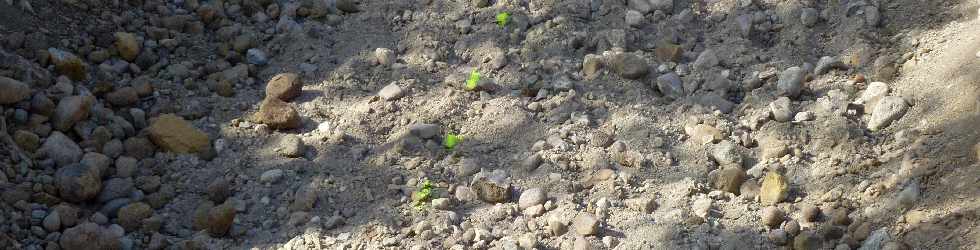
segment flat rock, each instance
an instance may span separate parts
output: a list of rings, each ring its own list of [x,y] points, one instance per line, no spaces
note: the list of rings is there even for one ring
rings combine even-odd
[[[265,183],[273,183],[277,182],[283,177],[284,173],[284,171],[280,169],[271,169],[273,170],[268,170],[262,173],[260,177],[260,182]]]
[[[868,123],[868,129],[872,131],[877,131],[890,125],[894,121],[904,116],[909,107],[903,98],[894,96],[889,96],[881,99],[875,106],[874,110]]]
[[[385,100],[395,100],[404,96],[404,90],[399,86],[393,82],[383,88],[379,91],[378,96]]]
[[[266,98],[277,98],[283,101],[290,101],[301,94],[302,83],[298,74],[292,73],[282,73],[274,76],[270,79],[266,86]]]
[[[198,153],[205,152],[208,148],[210,144],[208,135],[196,128],[191,124],[182,118],[172,114],[164,114],[155,119],[147,129],[150,138],[156,145],[165,150],[177,153]]]
[[[13,104],[24,100],[30,97],[31,93],[30,86],[20,81],[10,78],[0,76],[0,105]]]
[[[814,74],[818,75],[822,75],[827,73],[834,69],[846,68],[846,64],[844,64],[841,60],[836,57],[829,56],[825,56],[820,58],[814,69]]]
[[[259,111],[254,116],[254,118],[257,122],[265,124],[274,129],[289,129],[301,127],[301,120],[298,111],[287,103],[279,99],[273,98],[267,98],[261,103]]]
[[[632,53],[617,53],[609,57],[607,62],[610,69],[622,77],[628,79],[638,79],[648,74],[649,70],[649,65],[644,59]]]

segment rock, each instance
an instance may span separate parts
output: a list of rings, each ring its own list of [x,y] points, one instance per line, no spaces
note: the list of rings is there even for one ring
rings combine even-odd
[[[617,53],[609,57],[607,62],[610,69],[622,77],[628,79],[638,79],[648,74],[649,70],[649,67],[646,61],[640,57],[632,53]]]
[[[56,209],[51,212],[44,219],[42,223],[43,227],[49,232],[59,232],[62,224],[61,221],[61,217]]]
[[[758,141],[761,152],[762,159],[776,159],[780,158],[789,153],[788,145],[784,142],[776,138],[772,137],[764,137]]]
[[[814,74],[821,75],[825,74],[834,69],[846,68],[846,64],[845,64],[839,59],[835,57],[829,56],[825,56],[820,58],[817,64],[814,69]]]
[[[762,184],[759,196],[763,205],[773,205],[783,201],[788,197],[789,187],[787,179],[781,174],[771,170],[764,178]]]
[[[599,220],[595,216],[587,212],[583,212],[578,214],[575,218],[573,223],[573,227],[576,233],[580,235],[584,236],[597,235],[599,228]]]
[[[374,50],[375,63],[385,66],[390,66],[395,63],[396,59],[395,52],[390,49],[386,48],[378,48]]]
[[[472,158],[464,158],[459,161],[456,173],[457,176],[462,177],[466,177],[478,173],[481,169],[476,159]]]
[[[119,225],[128,231],[137,231],[143,223],[143,220],[152,216],[153,214],[153,209],[148,204],[141,202],[135,202],[120,208],[117,216]]]
[[[626,24],[632,27],[637,27],[641,25],[644,18],[644,14],[638,11],[634,10],[628,10],[625,14],[625,20]]]
[[[55,111],[56,106],[54,102],[45,94],[40,92],[33,95],[31,102],[31,112],[39,114],[46,116],[51,116]]]
[[[807,27],[811,27],[815,25],[819,20],[819,14],[817,10],[813,8],[802,8],[801,11],[800,17],[801,23]]]
[[[649,13],[652,9],[649,0],[628,0],[626,5],[630,8],[643,14]]]
[[[208,135],[196,128],[191,124],[182,118],[172,114],[163,114],[154,120],[147,129],[151,141],[164,150],[176,153],[201,153],[206,151],[210,147],[210,143]]]
[[[131,178],[113,178],[108,180],[103,183],[103,187],[101,191],[98,196],[98,202],[106,202],[114,199],[127,197],[131,194],[134,189],[135,185]]]
[[[212,208],[208,213],[207,232],[213,237],[220,237],[226,235],[234,222],[236,212],[234,207],[231,203],[227,202],[223,204]]]
[[[740,188],[746,177],[745,171],[736,166],[731,166],[716,170],[709,174],[709,179],[713,179],[711,182],[713,187],[720,190],[736,194],[739,194]]]
[[[302,90],[302,83],[299,75],[292,73],[282,73],[274,76],[270,79],[266,86],[266,99],[271,98],[276,98],[283,101],[289,101],[299,96]]]
[[[754,201],[758,195],[760,187],[758,183],[754,181],[743,181],[742,185],[739,189],[739,193],[742,198],[749,201]]]
[[[379,91],[378,96],[385,100],[395,100],[404,96],[404,90],[399,86],[393,82],[383,88]]]
[[[246,60],[248,63],[260,66],[268,64],[268,57],[265,52],[260,49],[256,48],[251,48],[247,50],[246,55]]]
[[[280,141],[275,150],[277,152],[281,155],[287,157],[294,158],[303,156],[305,152],[305,146],[303,142],[299,136],[292,134],[290,134],[283,137]]]
[[[79,57],[72,53],[54,48],[49,48],[48,53],[50,56],[50,62],[54,65],[56,70],[59,74],[64,75],[75,81],[81,81],[87,79],[87,66]]]
[[[851,220],[848,214],[848,210],[845,208],[840,208],[833,210],[833,211],[831,215],[831,222],[835,225],[841,225],[845,226],[851,224]]]
[[[452,205],[450,200],[447,198],[436,198],[431,201],[432,207],[439,210],[451,210]]]
[[[40,137],[37,135],[28,131],[22,130],[18,130],[14,132],[13,139],[17,146],[24,150],[28,152],[35,152],[40,146]]]
[[[861,94],[857,101],[858,102],[864,104],[864,113],[873,113],[874,109],[879,101],[886,97],[887,97],[890,90],[887,84],[883,82],[871,82],[865,90]]]
[[[92,96],[70,96],[60,100],[51,119],[53,128],[59,131],[69,131],[78,122],[88,118],[91,106],[95,101]]]
[[[717,142],[723,139],[723,135],[722,135],[720,130],[711,126],[704,124],[697,124],[695,125],[691,125],[685,126],[685,132],[695,144],[700,145]]]
[[[217,203],[221,203],[225,201],[229,197],[232,195],[232,185],[231,181],[226,178],[218,178],[213,181],[207,186],[207,191],[208,197],[212,202]]]
[[[130,157],[122,156],[123,157],[118,157],[114,164],[116,168],[116,176],[123,178],[131,177],[135,175],[139,165],[138,160]]]
[[[526,170],[528,171],[532,171],[536,169],[540,166],[543,161],[542,155],[535,153],[533,154],[532,154],[526,158],[521,162],[521,167]]]
[[[302,211],[307,212],[312,211],[316,203],[318,198],[319,186],[319,182],[314,181],[302,186],[298,188],[292,202],[289,207],[290,211]]]
[[[802,216],[801,214],[801,219],[802,219],[806,222],[812,222],[816,221],[819,217],[821,212],[819,207],[811,205],[805,205],[801,210]]]
[[[109,93],[105,97],[108,102],[115,106],[130,106],[139,102],[139,96],[135,88],[129,87],[124,87]]]
[[[491,180],[491,178],[483,177],[475,180],[471,186],[471,187],[479,199],[489,203],[503,203],[510,199],[510,185],[501,180]]]
[[[336,6],[338,10],[348,13],[356,13],[360,11],[358,6],[357,4],[357,0],[336,0]]]
[[[779,76],[777,84],[777,90],[779,95],[786,96],[793,98],[797,97],[801,92],[803,88],[804,72],[800,67],[792,67],[783,71]]]
[[[532,206],[542,204],[547,200],[547,194],[545,190],[540,188],[532,188],[522,192],[519,198],[518,204],[520,209],[525,209]]]
[[[590,79],[595,78],[598,74],[602,67],[602,57],[594,54],[588,54],[583,58],[582,69],[582,73],[585,77]]]
[[[0,105],[13,104],[24,100],[30,97],[31,93],[30,86],[20,81],[10,78],[0,76]]]
[[[71,139],[62,133],[55,130],[45,141],[39,150],[49,158],[54,160],[57,166],[63,166],[78,162],[82,159],[83,153],[82,149]]]
[[[118,51],[120,56],[127,61],[132,62],[138,57],[141,51],[141,45],[134,34],[125,32],[116,32],[114,35],[116,39],[115,45]]]
[[[881,99],[875,106],[874,110],[868,123],[868,129],[872,131],[877,131],[890,125],[894,121],[904,116],[909,107],[903,98],[894,96],[889,96]]]
[[[858,250],[874,250],[883,249],[887,243],[891,241],[891,237],[888,232],[888,228],[884,227],[876,230],[862,243]]]
[[[670,13],[673,11],[674,5],[674,0],[648,0],[650,1],[650,5],[652,10],[660,10],[665,12],[666,13]]]
[[[665,96],[671,98],[679,98],[685,95],[682,79],[675,73],[671,72],[657,77],[656,82],[658,90]]]
[[[657,208],[657,204],[655,200],[648,198],[635,198],[631,199],[624,200],[625,205],[629,208],[635,211],[646,214],[652,213]]]
[[[775,245],[782,246],[786,244],[788,240],[788,235],[784,230],[780,229],[776,229],[769,232],[768,237]]]
[[[260,177],[260,182],[263,183],[275,183],[279,181],[283,176],[284,175],[284,171],[280,169],[271,169],[273,170],[268,170],[262,173]]]
[[[681,58],[683,54],[683,48],[679,45],[667,42],[663,42],[658,44],[654,50],[654,55],[656,59],[662,62],[678,62]]]
[[[793,240],[793,250],[816,250],[820,249],[822,242],[820,238],[816,235],[810,232],[805,232],[796,236]]]
[[[441,128],[438,124],[417,123],[412,125],[408,128],[410,133],[422,139],[431,139],[439,135]]]
[[[736,165],[741,166],[743,159],[741,154],[738,149],[738,146],[733,142],[728,140],[724,140],[716,144],[712,147],[711,154],[715,161],[719,163],[719,165]]]
[[[753,27],[753,15],[749,14],[743,14],[735,18],[735,26],[737,30],[739,35],[746,38],[750,37]]]
[[[279,129],[289,129],[301,127],[301,122],[299,114],[295,109],[287,103],[279,99],[273,98],[267,98],[261,102],[259,111],[255,114],[254,119],[259,123],[267,124],[270,128]]]
[[[711,49],[707,49],[702,51],[697,58],[693,64],[695,70],[704,71],[710,69],[715,66],[719,64],[719,60],[715,51]]]
[[[117,250],[122,249],[121,235],[114,235],[108,227],[102,227],[95,223],[87,222],[65,230],[62,234],[59,240],[61,249],[70,250]]]
[[[142,159],[150,157],[154,154],[155,150],[154,144],[150,140],[143,137],[129,137],[124,143],[125,155],[131,157],[138,159]]]
[[[770,111],[773,115],[773,119],[779,122],[787,122],[793,119],[795,113],[792,107],[792,104],[789,98],[784,96],[779,98],[774,101],[769,105]]]
[[[782,230],[783,230],[788,234],[792,236],[798,235],[800,231],[801,230],[800,225],[796,220],[790,219],[789,220],[784,223],[783,222]]]
[[[798,123],[806,121],[810,121],[814,119],[814,116],[813,112],[805,111],[804,112],[800,112],[795,115],[792,121]]]
[[[774,206],[770,206],[765,208],[761,211],[761,220],[764,226],[771,228],[776,228],[783,222],[785,215],[782,210]]]

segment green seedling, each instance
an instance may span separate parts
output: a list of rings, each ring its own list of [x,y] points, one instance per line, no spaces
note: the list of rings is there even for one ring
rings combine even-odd
[[[466,83],[465,89],[468,90],[475,90],[477,87],[479,83],[481,75],[478,71],[474,69],[470,74],[470,75]]]
[[[455,134],[451,133],[447,134],[444,140],[444,145],[447,149],[451,150],[463,139],[462,136],[455,135]]]
[[[413,193],[412,197],[414,201],[413,207],[420,210],[424,208],[425,204],[431,200],[433,195],[432,191],[433,187],[432,183],[428,180],[425,180],[421,185],[417,191]]]
[[[507,12],[500,12],[496,17],[497,24],[502,28],[506,26],[508,23],[510,18],[510,14]]]

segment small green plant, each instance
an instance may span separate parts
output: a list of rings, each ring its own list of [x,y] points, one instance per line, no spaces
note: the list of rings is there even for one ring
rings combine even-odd
[[[430,180],[424,180],[416,192],[414,192],[412,196],[413,200],[413,207],[420,210],[424,208],[425,204],[431,200],[433,195],[432,190],[433,192],[433,186]]]
[[[463,139],[462,136],[456,135],[457,134],[448,133],[445,137],[443,145],[448,149],[451,150]]]
[[[475,90],[477,87],[479,83],[481,76],[479,72],[475,69],[470,73],[470,75],[466,83],[465,89],[468,90]]]
[[[496,17],[497,24],[502,28],[506,26],[508,24],[510,17],[510,13],[506,12],[500,12]]]

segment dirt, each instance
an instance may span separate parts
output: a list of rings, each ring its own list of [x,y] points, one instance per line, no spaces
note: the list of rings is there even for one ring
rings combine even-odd
[[[64,231],[90,221],[110,228],[125,220],[108,211],[109,204],[146,202],[154,208],[141,227],[97,239],[125,249],[877,249],[977,249],[980,200],[980,132],[980,28],[976,1],[774,0],[671,0],[673,8],[641,13],[639,23],[630,24],[626,17],[646,0],[487,1],[488,7],[476,7],[478,1],[357,1],[357,12],[335,10],[354,1],[149,1],[30,1],[33,12],[0,1],[0,75],[31,84],[34,94],[60,101],[59,81],[75,88],[66,95],[94,95],[99,98],[90,115],[66,133],[89,154],[109,155],[101,192],[108,192],[107,180],[133,178],[138,186],[125,200],[62,202],[52,179],[58,168],[45,152],[29,152],[30,162],[13,157],[9,143],[0,146],[1,187],[0,244],[12,249],[87,249],[66,243]],[[188,154],[174,154],[151,144],[148,158],[129,154],[139,149],[129,138],[147,138],[146,123],[173,112],[209,136],[210,149]],[[279,73],[299,73],[303,92],[288,102],[302,118],[299,128],[273,129],[252,119],[266,96],[266,83]],[[46,138],[52,127],[29,97],[1,109],[11,137],[19,130]],[[136,33],[144,50],[153,47],[148,64],[136,59],[117,72],[92,60],[94,51],[106,50],[112,63],[124,62],[115,50],[113,32]],[[888,96],[900,97],[909,108],[880,130],[868,129],[872,114],[889,111],[859,99],[872,82],[885,82]],[[803,69],[802,93],[790,96],[790,121],[775,121],[770,106],[783,94],[777,84],[791,66]],[[51,47],[73,52],[88,64],[88,80],[74,81],[62,77],[43,55]],[[100,109],[129,121],[135,132],[109,136],[125,142],[122,157],[97,138],[94,127],[116,128],[115,121],[101,119]],[[106,92],[149,82],[153,91],[131,106],[110,106]],[[44,218],[60,207],[78,209],[77,225],[48,229]],[[546,189],[547,201],[524,209],[517,205],[523,190]],[[680,76],[683,94],[666,94],[658,78],[671,72]],[[234,50],[241,38],[268,56],[268,64],[254,63],[245,50]],[[227,224],[229,205],[236,211],[231,229],[216,233],[208,214],[219,214]],[[824,75],[812,71],[824,55],[842,63]],[[592,214],[599,222],[595,234],[579,227],[581,214]],[[388,48],[396,55],[393,65],[378,64],[377,48]],[[789,189],[762,183],[773,172],[785,176]],[[597,74],[586,74],[582,61],[589,57],[601,58]],[[673,44],[683,51],[675,63],[659,54]],[[391,83],[401,87],[397,98],[380,97],[379,92]],[[758,196],[786,191],[786,197],[767,206]],[[138,168],[128,175],[119,158],[138,158]],[[738,188],[713,186],[718,178],[737,178]],[[216,21],[204,22],[201,13],[209,7],[219,9]],[[481,74],[477,89],[468,90],[465,83],[473,71]],[[435,124],[435,136],[412,130],[420,124]],[[810,25],[800,19],[805,7],[819,18]],[[444,146],[449,133],[463,137],[458,146]],[[244,76],[225,77],[237,65],[248,69]],[[160,188],[143,188],[146,179],[160,179]],[[142,126],[132,114],[132,108],[147,114]],[[753,23],[747,35],[739,24],[742,17]],[[500,12],[511,14],[506,25],[495,22]],[[625,52],[642,60],[612,60]],[[432,184],[430,197],[420,195],[425,182]],[[503,203],[487,202],[486,196],[502,195]],[[307,14],[321,10],[329,13],[318,18]],[[29,115],[31,121],[19,121],[18,112]]]

